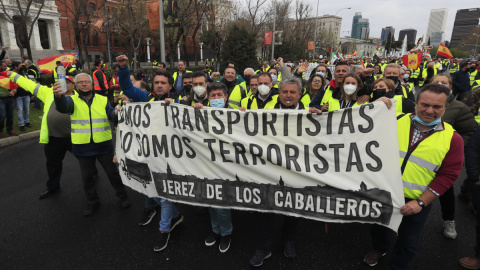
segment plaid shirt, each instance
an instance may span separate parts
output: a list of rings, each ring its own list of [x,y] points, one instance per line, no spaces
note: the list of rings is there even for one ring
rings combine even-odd
[[[412,139],[410,143],[410,147],[414,145],[424,137],[430,133],[432,133],[435,131],[439,131],[444,130],[443,125],[441,124],[437,124],[437,125],[432,127],[432,128],[425,131],[421,132],[416,122],[417,121],[413,121],[414,116],[412,115],[411,117],[413,125],[414,126]]]

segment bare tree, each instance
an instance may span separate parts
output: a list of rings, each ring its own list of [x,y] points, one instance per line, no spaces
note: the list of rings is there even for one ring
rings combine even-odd
[[[90,43],[90,34],[92,30],[92,25],[98,21],[100,11],[103,7],[103,0],[56,0],[65,7],[66,16],[70,17],[74,35],[74,39],[79,53],[79,58],[87,65],[87,69],[90,69],[90,63],[88,60],[88,47]]]
[[[24,56],[24,48],[26,48],[29,59],[32,59],[32,55],[30,43],[30,39],[33,33],[33,29],[44,6],[46,0],[12,0],[8,1],[4,0],[0,0],[1,5],[4,13],[8,21],[15,25],[15,35],[17,44],[20,48],[20,52],[22,59]]]
[[[132,49],[133,50],[134,66],[138,60],[137,56],[137,52],[141,44],[144,35],[147,30],[148,21],[146,9],[145,1],[141,0],[118,0],[117,12],[121,12],[118,14],[116,14],[116,18],[115,23],[120,31],[127,35]]]

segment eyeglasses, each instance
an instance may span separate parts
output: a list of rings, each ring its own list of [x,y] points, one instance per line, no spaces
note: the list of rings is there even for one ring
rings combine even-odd
[[[320,80],[313,80],[313,83],[322,83],[322,81]]]
[[[89,84],[92,82],[90,81],[79,81],[75,84]]]

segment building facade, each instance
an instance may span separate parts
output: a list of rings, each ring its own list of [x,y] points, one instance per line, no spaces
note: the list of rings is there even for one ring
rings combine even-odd
[[[356,49],[357,53],[357,56],[364,54],[364,56],[368,56],[367,55],[371,56],[379,44],[381,48],[384,49],[384,45],[380,45],[378,39],[360,40],[352,38],[340,38],[340,47],[343,54],[343,55],[352,54]]]
[[[439,9],[433,9],[431,10],[426,34],[424,40],[427,43],[430,39],[430,45],[434,46],[438,46],[443,39],[443,35],[445,31],[445,29],[448,13],[448,9],[443,8]]]
[[[480,8],[471,8],[469,9],[462,9],[457,11],[452,32],[452,38],[451,36],[450,46],[456,47],[460,45],[459,42],[463,39],[467,38],[468,36],[475,27],[479,26],[480,18]]]
[[[416,40],[417,30],[413,29],[404,29],[399,32],[399,36],[398,41],[402,41],[403,43],[404,38],[407,37],[407,42],[410,43],[416,44]]]
[[[369,35],[370,28],[369,27],[369,19],[363,18],[362,17],[361,12],[356,12],[352,22],[351,38],[360,39],[364,40],[368,39]]]
[[[391,26],[386,26],[388,27],[382,28],[381,37],[382,38],[380,38],[382,42],[387,40],[387,39],[390,33],[392,38],[393,37],[395,36],[395,28],[394,28]]]
[[[37,20],[33,26],[33,32],[30,39],[30,45],[34,60],[54,55],[58,55],[60,51],[64,50],[62,42],[62,38],[60,28],[60,18],[61,16],[54,1],[46,1]],[[14,24],[9,20],[5,12],[11,16],[15,15],[18,10],[16,2],[10,2],[4,1],[5,9],[1,8],[0,11],[0,40],[1,46],[7,47],[7,56],[16,60],[20,60],[20,50],[16,38],[16,33]],[[40,7],[39,4],[33,3],[29,13],[33,16],[37,14]],[[27,29],[30,25],[32,24],[27,24]],[[25,54],[26,56],[26,49],[24,49]]]

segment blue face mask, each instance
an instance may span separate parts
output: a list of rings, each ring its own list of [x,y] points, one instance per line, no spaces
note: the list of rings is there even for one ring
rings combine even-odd
[[[429,123],[426,123],[419,118],[418,115],[416,115],[413,120],[414,121],[424,126],[431,127],[435,126],[441,123],[441,117]]]
[[[272,80],[273,81],[277,81],[277,76],[273,74],[271,74]]]
[[[406,79],[407,79],[411,76],[409,74],[405,74],[404,77]]]
[[[319,76],[325,77],[325,74],[322,72],[316,72],[316,75],[321,75]]]
[[[225,104],[225,100],[222,98],[218,99],[214,99],[209,101],[210,103],[210,107],[220,108],[224,108]]]

